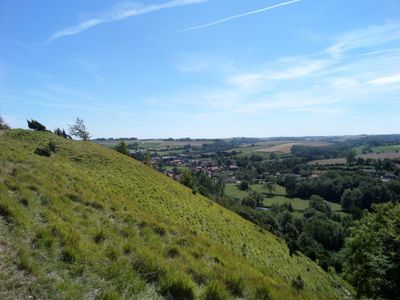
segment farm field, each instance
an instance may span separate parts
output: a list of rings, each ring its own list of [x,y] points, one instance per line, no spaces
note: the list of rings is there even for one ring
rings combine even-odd
[[[265,142],[260,142],[253,145],[247,145],[229,150],[234,151],[240,152],[243,154],[248,154],[258,152],[258,154],[265,153],[290,154],[291,150],[294,145],[301,145],[319,147],[325,146],[331,144],[327,142],[306,141],[302,142],[286,141],[269,141]]]
[[[400,158],[400,150],[399,152],[395,152],[391,152],[371,153],[363,154],[356,156],[365,159],[369,159],[367,158],[379,160],[388,159],[393,159]],[[342,165],[346,164],[346,158],[335,158],[331,159],[326,159],[310,161],[308,164],[313,165]]]
[[[285,143],[272,146],[268,146],[263,148],[258,149],[255,151],[266,152],[278,152],[285,153],[287,154],[291,152],[292,147],[296,145],[300,145],[316,147],[321,147],[329,145],[329,143],[323,142],[296,142],[292,143]]]
[[[373,153],[363,154],[358,157],[360,157],[365,159],[369,158],[376,159],[391,159],[400,158],[400,152],[391,152],[387,151],[389,152],[375,153]]]
[[[374,153],[378,153],[393,152],[399,151],[400,153],[400,145],[390,145],[386,146],[374,147],[372,148]]]
[[[271,195],[265,186],[266,185],[258,184],[250,185],[250,190],[248,191],[241,191],[236,184],[226,184],[225,192],[228,197],[242,199],[247,196],[250,191],[255,191],[264,194],[264,199],[263,203],[265,207],[270,207],[273,205],[281,205],[287,203],[292,204],[293,209],[299,211],[304,211],[309,206],[308,203],[310,201],[297,198],[290,198],[286,196],[286,192],[284,187],[275,184],[275,188]],[[336,212],[342,211],[340,205],[336,203],[328,202],[332,210]]]

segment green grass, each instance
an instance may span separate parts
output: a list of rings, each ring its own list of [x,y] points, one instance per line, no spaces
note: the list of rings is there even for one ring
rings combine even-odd
[[[299,211],[303,211],[309,207],[308,200],[305,200],[297,198],[289,198],[284,187],[277,185],[275,185],[274,189],[271,194],[270,194],[265,185],[261,184],[256,184],[250,185],[249,191],[242,191],[238,187],[236,184],[227,184],[225,189],[225,193],[228,197],[242,199],[251,191],[255,191],[264,194],[265,197],[263,202],[264,206],[269,207],[275,204],[280,205],[287,203],[292,204],[293,209]],[[340,205],[336,203],[328,202],[332,210],[336,212],[342,211]]]
[[[380,153],[393,152],[400,151],[400,145],[387,145],[389,146],[374,147],[372,148],[374,153]]]
[[[278,238],[200,195],[193,195],[190,190],[156,171],[128,157],[106,148],[89,142],[69,141],[49,134],[20,130],[13,130],[0,133],[0,300],[33,297],[47,299],[155,299],[164,296],[200,298],[213,291],[214,282],[225,287],[229,299],[239,292],[247,299],[257,299],[256,292],[266,288],[273,299],[342,299],[344,283],[334,275],[326,273],[313,262],[301,255],[291,257],[285,243]],[[46,147],[51,140],[56,144],[57,151],[48,158],[33,153],[37,147]],[[299,273],[305,282],[303,291],[298,291],[290,285]]]

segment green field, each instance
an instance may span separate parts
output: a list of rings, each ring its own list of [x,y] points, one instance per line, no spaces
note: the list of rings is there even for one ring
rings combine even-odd
[[[381,153],[394,152],[399,151],[400,153],[400,145],[387,145],[389,146],[374,147],[372,148],[375,153]]]
[[[263,202],[265,207],[270,207],[275,204],[280,205],[287,203],[291,204],[294,210],[303,211],[309,207],[308,200],[305,200],[297,198],[291,198],[287,197],[286,191],[284,187],[275,184],[275,188],[271,195],[264,184],[255,184],[250,186],[250,190],[258,192],[263,193],[265,197]],[[225,193],[228,197],[242,199],[248,194],[248,191],[241,191],[236,184],[227,184],[225,188]],[[329,202],[329,204],[332,210],[337,212],[341,210],[340,204]]]
[[[51,134],[20,130],[12,130],[0,134],[0,299],[27,299],[32,297],[42,299],[157,299],[161,296],[179,299],[201,299],[215,287],[228,298],[258,299],[261,291],[268,290],[272,299],[343,299],[346,285],[333,274],[325,273],[318,265],[302,255],[290,256],[286,244],[280,239],[206,198],[193,194],[191,190],[154,170],[128,157],[106,148],[89,142],[69,141]],[[56,148],[49,158],[34,153],[38,147],[48,147],[50,142]],[[298,292],[291,283],[299,274],[304,281],[304,290]]]

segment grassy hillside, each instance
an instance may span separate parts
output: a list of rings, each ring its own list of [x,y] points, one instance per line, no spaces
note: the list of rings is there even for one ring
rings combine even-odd
[[[268,292],[272,299],[342,299],[347,294],[342,284],[334,275],[323,272],[317,265],[301,255],[290,257],[286,245],[280,240],[206,198],[193,194],[190,190],[133,159],[92,143],[69,141],[50,134],[19,130],[0,132],[0,299],[21,299],[26,297],[60,299],[156,299],[162,296],[178,299],[202,298],[208,295],[210,299],[226,299],[235,298],[260,299]],[[36,147],[47,147],[51,140],[57,150],[49,157],[34,154]],[[304,290],[293,288],[293,282],[299,274],[304,282]]]

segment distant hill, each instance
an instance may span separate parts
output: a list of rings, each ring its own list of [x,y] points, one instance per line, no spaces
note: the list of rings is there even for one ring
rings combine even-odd
[[[255,299],[280,299],[343,299],[349,296],[344,283],[334,275],[326,273],[313,262],[301,255],[291,257],[285,243],[278,238],[204,197],[193,194],[191,190],[133,159],[101,146],[88,142],[70,141],[48,133],[19,130],[0,131],[0,299],[61,299],[157,299],[163,297],[174,299],[189,299],[193,298],[224,299],[238,298]]]

